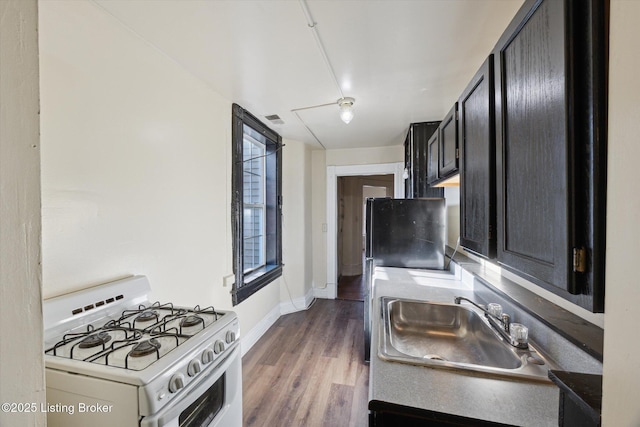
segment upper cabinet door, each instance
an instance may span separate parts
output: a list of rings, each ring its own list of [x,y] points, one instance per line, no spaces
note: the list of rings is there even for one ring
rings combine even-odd
[[[498,259],[505,264],[531,276],[531,280],[538,280],[563,290],[573,288],[573,279],[568,270],[569,260],[569,213],[567,133],[567,93],[565,62],[565,17],[563,1],[546,0],[535,4],[532,11],[514,31],[502,40],[496,55],[499,64],[496,74],[496,104],[501,124],[498,130],[498,187],[500,215],[498,220],[501,237],[498,243]]]
[[[427,167],[427,182],[429,185],[433,183],[439,179],[438,167],[439,165],[439,137],[440,133],[438,128],[428,140],[427,149],[428,166]]]
[[[443,120],[440,125],[440,151],[439,178],[445,178],[456,173],[458,169],[458,140],[457,117],[457,108],[458,104],[456,103],[451,110]]]
[[[432,122],[412,123],[412,135],[416,149],[419,168],[414,169],[414,172],[417,177],[415,185],[418,189],[415,196],[420,198],[431,197],[444,197],[444,189],[440,188],[431,188],[428,183],[428,141],[431,136],[436,133],[440,122],[436,121]]]
[[[495,67],[497,202],[497,255],[500,262],[513,271],[568,300],[592,311],[602,311],[604,297],[604,235],[606,167],[606,47],[605,2],[594,0],[527,0],[499,41],[494,51]]]
[[[440,188],[431,188],[428,184],[428,139],[434,132],[437,133],[439,121],[428,122],[412,123],[409,128],[405,142],[405,166],[408,170],[409,177],[405,182],[405,198],[444,197],[444,191]]]
[[[495,201],[495,131],[493,55],[490,55],[470,82],[458,101],[459,115],[458,123],[460,150],[460,244],[467,249],[484,257],[491,258],[495,257],[496,250],[495,227],[496,218]]]

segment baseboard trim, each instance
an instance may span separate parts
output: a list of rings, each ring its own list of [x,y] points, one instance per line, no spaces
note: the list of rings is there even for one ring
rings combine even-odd
[[[291,301],[282,302],[276,306],[257,324],[246,334],[241,337],[241,351],[243,357],[257,342],[275,323],[279,318],[282,315],[305,310],[309,308],[315,297],[314,289],[310,289],[305,296],[299,297]]]
[[[314,290],[310,288],[305,296],[297,298],[296,299],[283,302],[280,303],[280,314],[283,315],[305,310],[309,307],[312,302],[314,298]]]
[[[278,319],[280,316],[280,305],[276,305],[264,318],[245,335],[241,336],[241,354],[243,357]]]
[[[315,298],[328,299],[335,299],[337,294],[337,284],[326,284],[326,288],[313,288],[313,294]]]

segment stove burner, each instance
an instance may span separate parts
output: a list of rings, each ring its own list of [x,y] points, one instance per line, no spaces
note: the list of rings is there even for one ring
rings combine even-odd
[[[161,346],[160,342],[154,338],[148,340],[142,341],[135,345],[129,354],[129,356],[134,357],[142,357],[147,355],[152,354],[157,352]]]
[[[203,319],[199,316],[194,315],[190,315],[183,318],[180,322],[180,326],[183,327],[189,327],[197,325],[203,323]]]
[[[100,333],[90,335],[81,340],[81,341],[78,345],[79,348],[92,348],[106,343],[112,339],[111,335],[104,331],[98,332]]]
[[[157,320],[159,316],[157,311],[153,310],[143,311],[138,317],[137,315],[136,321],[142,322],[146,322],[154,320]]]

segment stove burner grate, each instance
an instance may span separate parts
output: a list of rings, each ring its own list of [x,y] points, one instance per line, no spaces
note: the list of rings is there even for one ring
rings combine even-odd
[[[127,354],[132,357],[141,357],[158,352],[162,344],[155,338],[150,338],[152,339],[142,341],[136,344],[132,350]]]
[[[136,317],[135,321],[138,322],[148,322],[153,320],[158,321],[159,317],[159,315],[157,311],[153,310],[145,310],[147,311],[143,311],[140,315]]]
[[[194,326],[200,324],[204,324],[204,319],[202,319],[202,317],[194,315],[190,315],[185,317],[180,321],[180,326],[185,327],[189,327]]]
[[[218,320],[220,316],[220,313],[216,312],[214,307],[210,306],[205,308],[201,308],[200,305],[196,305],[193,309],[194,310],[188,310],[196,314],[208,314],[213,316],[214,318],[214,322]]]
[[[197,305],[191,309],[176,307],[171,303],[162,304],[155,302],[151,304],[140,304],[135,308],[123,311],[99,327],[89,324],[80,332],[69,332],[63,335],[61,340],[51,347],[45,350],[46,354],[80,360],[91,363],[97,363],[127,369],[142,370],[169,352],[200,332],[219,319],[225,313],[219,313],[211,306],[203,308]]]
[[[96,347],[97,346],[103,345],[110,341],[112,337],[110,334],[104,331],[98,332],[98,333],[90,335],[82,339],[78,345],[78,347],[83,349]]]
[[[175,308],[172,303],[161,304],[157,301],[149,306],[145,306],[144,304],[139,305],[137,309],[123,310],[119,319],[114,321],[116,325],[129,324],[131,323],[126,320],[133,318],[133,325],[134,329],[137,322],[143,323],[152,321],[159,322],[162,314],[167,313],[162,319],[169,317],[180,315],[185,313],[185,309]]]

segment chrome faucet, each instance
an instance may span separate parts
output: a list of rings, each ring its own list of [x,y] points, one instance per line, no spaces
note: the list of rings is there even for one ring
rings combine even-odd
[[[484,312],[485,316],[486,316],[490,319],[494,319],[500,322],[503,325],[499,328],[504,330],[504,332],[509,333],[510,331],[510,316],[505,313],[501,313],[499,318],[494,312],[490,311],[482,306],[469,299],[465,297],[455,297],[454,300],[455,304],[460,304],[461,300],[465,300]],[[500,309],[501,312],[501,306]]]
[[[510,316],[506,313],[502,313],[502,307],[498,304],[489,304],[489,306],[494,306],[488,309],[465,297],[458,296],[454,298],[454,304],[460,304],[463,299],[482,311],[492,327],[499,332],[502,337],[512,346],[522,349],[528,348],[527,328],[522,325],[514,323],[512,324],[510,320]],[[512,325],[517,328],[511,333]]]

